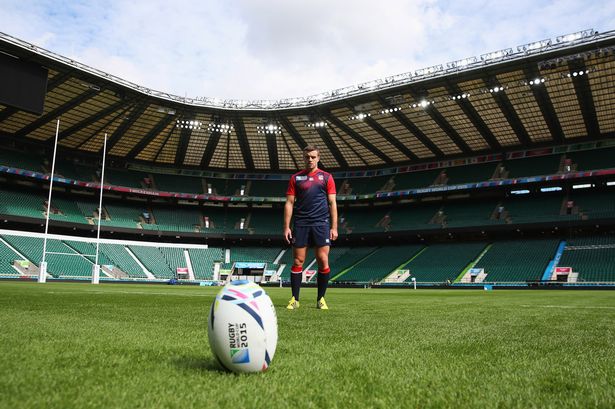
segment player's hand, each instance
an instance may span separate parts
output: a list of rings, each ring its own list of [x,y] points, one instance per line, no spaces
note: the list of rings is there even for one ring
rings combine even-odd
[[[330,229],[330,239],[331,241],[335,241],[338,237],[338,233],[337,229]]]
[[[292,232],[290,228],[285,228],[283,233],[284,235],[284,237],[287,243],[290,244],[292,239]]]

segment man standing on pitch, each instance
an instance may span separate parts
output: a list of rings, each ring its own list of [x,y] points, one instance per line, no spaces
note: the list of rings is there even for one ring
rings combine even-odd
[[[338,238],[337,223],[336,189],[332,175],[318,168],[319,156],[319,149],[314,146],[307,146],[303,151],[305,169],[291,176],[286,194],[287,198],[284,209],[284,215],[283,234],[288,244],[292,242],[294,262],[291,271],[291,279],[292,297],[287,307],[289,309],[299,309],[299,295],[302,278],[303,264],[305,260],[308,246],[314,247],[318,266],[317,282],[318,286],[317,309],[328,309],[324,297],[328,284],[330,268],[328,262],[328,258],[331,242]],[[293,229],[291,232],[290,223],[294,213]]]

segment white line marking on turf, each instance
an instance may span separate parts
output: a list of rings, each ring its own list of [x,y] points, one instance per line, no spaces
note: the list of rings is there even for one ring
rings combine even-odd
[[[95,294],[129,294],[162,295],[172,296],[193,297],[211,297],[213,294],[198,294],[176,293],[157,292],[141,291],[112,291],[90,290],[84,290],[82,291],[48,291],[48,293],[53,294],[82,294],[86,293]]]
[[[553,305],[531,305],[523,304],[522,307],[534,308],[537,307],[547,308],[576,309],[615,309],[615,306],[585,306]]]

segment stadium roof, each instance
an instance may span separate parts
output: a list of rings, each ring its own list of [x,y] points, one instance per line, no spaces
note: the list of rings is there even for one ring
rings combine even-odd
[[[197,100],[175,96],[141,87],[7,35],[0,33],[0,52],[46,67],[49,73],[44,112],[40,117],[0,103],[0,136],[53,146],[57,118],[61,118],[59,147],[90,154],[102,154],[104,133],[108,134],[108,155],[130,161],[189,168],[228,169],[244,171],[291,171],[302,165],[301,148],[309,143],[321,146],[321,161],[328,170],[378,168],[512,150],[609,138],[615,136],[615,98],[612,91],[615,80],[615,32],[585,31],[481,55],[310,97],[277,101],[221,101],[211,98]]]

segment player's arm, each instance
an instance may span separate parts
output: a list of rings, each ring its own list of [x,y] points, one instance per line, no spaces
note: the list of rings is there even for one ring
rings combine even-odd
[[[290,223],[292,216],[295,199],[295,195],[287,195],[285,204],[284,209],[283,230],[283,234],[286,242],[290,244],[292,237],[292,233],[290,227]]]
[[[338,215],[336,201],[336,194],[331,193],[327,195],[330,213],[331,226],[330,229],[330,239],[333,241],[337,239],[338,235]]]

